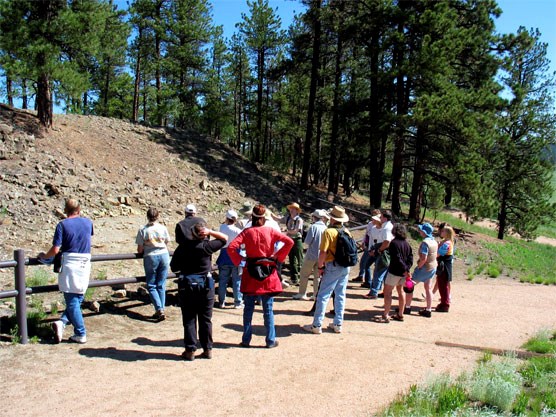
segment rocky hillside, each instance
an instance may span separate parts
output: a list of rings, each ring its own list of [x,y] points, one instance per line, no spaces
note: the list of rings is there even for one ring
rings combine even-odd
[[[55,116],[54,128],[47,132],[40,130],[32,113],[0,106],[0,260],[12,259],[13,249],[22,247],[31,253],[48,248],[55,225],[61,216],[64,199],[71,196],[81,200],[85,215],[95,220],[112,218],[125,227],[125,218],[131,216],[143,216],[148,206],[153,205],[161,209],[164,221],[171,226],[183,216],[183,207],[190,202],[196,203],[201,214],[212,222],[220,222],[227,208],[239,208],[246,200],[263,202],[279,209],[294,196],[283,191],[294,187],[288,187],[282,175],[265,173],[232,149],[189,131],[148,127],[114,119],[88,116],[62,115]],[[97,253],[120,252],[120,248],[110,245]]]

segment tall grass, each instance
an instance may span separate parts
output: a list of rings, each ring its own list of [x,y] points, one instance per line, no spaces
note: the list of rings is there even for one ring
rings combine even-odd
[[[553,387],[556,383],[556,355],[532,358],[523,363],[512,357],[494,359],[493,355],[487,353],[482,357],[474,371],[468,374],[463,374],[454,381],[447,375],[440,375],[422,386],[413,385],[406,394],[401,394],[387,407],[376,415],[383,417],[414,417],[418,416],[437,417],[443,416],[464,417],[507,416],[529,416],[552,417],[556,416],[556,391]],[[534,351],[540,350],[556,353],[556,332],[543,331],[526,343],[525,348]]]
[[[482,242],[482,244],[491,254],[491,259],[490,264],[496,265],[499,270],[503,269],[505,273],[513,277],[517,278],[522,282],[528,282],[548,285],[549,284],[556,284],[556,247],[532,242],[528,242],[511,238],[507,240],[493,243],[487,242]]]

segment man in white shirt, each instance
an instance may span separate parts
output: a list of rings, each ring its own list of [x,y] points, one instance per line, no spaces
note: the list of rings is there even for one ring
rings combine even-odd
[[[373,275],[370,292],[367,297],[371,299],[377,299],[385,277],[387,273],[389,264],[389,256],[387,259],[387,253],[390,243],[394,237],[392,232],[393,228],[393,225],[391,221],[392,215],[389,210],[383,210],[381,216],[381,234],[382,242],[379,248],[375,251],[371,252],[377,259]]]

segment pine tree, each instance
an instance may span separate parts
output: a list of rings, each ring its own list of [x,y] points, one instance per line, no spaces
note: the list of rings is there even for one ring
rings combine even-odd
[[[1,0],[0,5],[0,49],[11,52],[11,60],[23,63],[20,77],[34,81],[36,85],[36,106],[40,123],[47,128],[52,126],[53,112],[53,94],[60,90],[63,97],[70,100],[79,98],[89,87],[88,75],[81,65],[83,57],[98,55],[100,43],[100,37],[104,32],[104,26],[110,10],[106,1],[96,0],[85,0],[78,2],[59,0]]]
[[[540,32],[532,30],[528,31],[521,27],[515,36],[507,36],[504,41],[506,48],[503,68],[505,72],[502,78],[507,93],[510,97],[507,105],[500,114],[499,122],[500,136],[495,146],[493,157],[496,168],[494,175],[495,189],[499,200],[498,219],[498,238],[503,239],[507,231],[511,228],[526,238],[533,237],[538,226],[547,220],[554,219],[556,212],[556,204],[549,204],[554,191],[550,181],[554,168],[546,153],[550,145],[556,143],[556,121],[553,98],[551,94],[555,85],[556,74],[548,74],[547,45],[540,42]]]

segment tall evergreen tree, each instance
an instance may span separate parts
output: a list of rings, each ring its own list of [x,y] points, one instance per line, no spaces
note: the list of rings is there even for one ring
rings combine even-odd
[[[32,79],[37,86],[36,105],[40,122],[47,128],[52,125],[53,111],[53,94],[60,85],[64,95],[73,98],[80,97],[88,87],[88,75],[79,64],[79,57],[95,55],[99,52],[100,38],[104,31],[105,22],[111,10],[106,1],[98,0],[85,0],[78,2],[59,0],[1,0],[0,5],[0,27],[2,34],[0,40],[2,49],[9,45],[14,59],[25,63],[25,78]]]
[[[508,104],[500,114],[500,136],[495,148],[493,157],[496,164],[494,176],[496,193],[499,200],[498,217],[498,238],[502,240],[510,227],[524,237],[532,237],[539,225],[555,216],[556,204],[551,204],[550,200],[554,192],[550,180],[555,168],[546,155],[550,145],[556,143],[556,119],[552,93],[556,81],[555,74],[549,74],[549,62],[547,58],[547,45],[540,42],[540,33],[536,31],[528,31],[521,27],[515,36],[507,36],[504,42],[507,49],[504,59],[502,80],[507,92],[510,96]]]
[[[256,90],[257,94],[256,99],[256,116],[254,160],[258,162],[262,161],[263,132],[263,94],[264,90],[265,76],[267,69],[267,62],[277,50],[284,42],[284,33],[281,29],[281,20],[273,9],[269,5],[268,0],[247,0],[249,10],[249,14],[242,13],[242,20],[238,25],[240,31],[245,38],[245,42],[254,56],[257,85]]]

